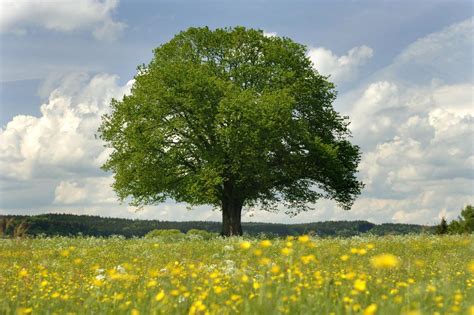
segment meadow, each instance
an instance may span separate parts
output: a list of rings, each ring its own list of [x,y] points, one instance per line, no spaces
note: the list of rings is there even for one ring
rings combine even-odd
[[[217,238],[210,240],[195,239],[97,238],[80,237],[74,238],[63,237],[20,239],[0,239],[0,314],[7,314],[294,314],[474,314],[474,236],[464,235],[446,236],[412,235],[408,236],[363,237],[322,239],[305,236],[276,239]]]

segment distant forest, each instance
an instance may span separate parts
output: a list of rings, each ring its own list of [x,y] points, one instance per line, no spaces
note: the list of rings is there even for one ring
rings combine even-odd
[[[197,229],[217,233],[221,231],[221,223],[208,221],[190,221],[182,222],[151,220],[143,220],[116,218],[108,218],[97,216],[62,214],[44,214],[33,216],[7,215],[0,215],[0,220],[13,219],[8,229],[13,229],[22,223],[26,228],[26,235],[35,236],[74,236],[79,235],[105,237],[115,235],[120,235],[128,238],[135,237],[141,237],[154,229],[177,229],[184,233],[192,229]],[[396,224],[392,223],[376,224],[366,221],[328,221],[300,224],[283,224],[252,222],[243,222],[244,234],[253,235],[264,234],[268,236],[280,236],[308,234],[312,234],[322,237],[347,237],[365,234],[382,235],[391,235],[429,233],[435,233],[435,227],[411,224]],[[11,234],[7,229],[6,235]]]

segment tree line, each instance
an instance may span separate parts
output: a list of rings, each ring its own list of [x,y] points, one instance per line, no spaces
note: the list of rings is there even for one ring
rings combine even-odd
[[[435,229],[436,234],[455,234],[470,233],[474,232],[474,208],[472,205],[468,205],[463,209],[462,209],[460,214],[457,219],[452,220],[449,225],[445,217],[442,217],[440,224]]]
[[[183,222],[152,220],[143,220],[119,218],[110,218],[97,216],[64,214],[43,214],[32,216],[13,215],[7,216],[0,216],[0,222],[10,222],[1,233],[5,236],[12,236],[21,224],[22,234],[30,236],[75,236],[79,235],[101,237],[106,237],[114,235],[120,235],[128,238],[135,237],[141,237],[154,230],[169,230],[174,229],[186,233],[190,230],[200,230],[215,233],[221,232],[222,222],[204,221],[187,221]],[[435,227],[412,224],[400,224],[392,223],[376,224],[361,220],[357,221],[330,221],[299,224],[286,224],[251,222],[242,222],[246,234],[254,236],[261,234],[277,236],[312,234],[322,237],[348,237],[366,234],[383,235],[394,235],[416,233],[435,233]]]

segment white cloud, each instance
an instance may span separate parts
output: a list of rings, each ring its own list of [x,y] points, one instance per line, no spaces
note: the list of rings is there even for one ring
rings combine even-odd
[[[433,33],[419,39],[407,47],[396,56],[392,64],[381,70],[371,80],[382,80],[395,81],[408,85],[427,85],[429,81],[435,84],[460,84],[468,82],[472,83],[474,79],[472,68],[472,58],[474,51],[472,36],[474,32],[474,18],[468,19],[454,24],[443,29],[438,32]]]
[[[269,37],[276,37],[277,35],[277,33],[275,32],[268,32],[264,31],[263,34],[264,36]]]
[[[0,170],[5,178],[28,180],[34,178],[63,176],[67,174],[84,174],[97,173],[99,164],[105,159],[103,155],[104,149],[102,144],[93,137],[96,132],[100,122],[101,115],[107,111],[110,99],[114,97],[120,97],[130,89],[130,84],[120,88],[116,83],[117,77],[108,75],[97,75],[88,82],[75,81],[66,78],[61,86],[52,92],[47,103],[41,105],[41,117],[23,116],[16,116],[6,126],[4,130],[0,130]],[[82,76],[72,75],[71,78],[77,78]]]
[[[360,167],[360,176],[366,185],[363,195],[354,206],[354,210],[365,209],[365,216],[376,218],[379,211],[395,222],[435,224],[443,214],[453,220],[465,205],[474,202],[474,84],[470,81],[453,84],[445,84],[433,77],[428,82],[418,81],[417,85],[408,84],[405,79],[396,80],[398,68],[391,65],[388,72],[382,71],[391,80],[377,81],[368,84],[350,110],[354,139],[363,149],[363,156]],[[411,56],[421,59],[420,52],[438,54],[438,51],[416,49],[417,54],[403,52],[401,56]],[[416,70],[418,66],[405,57],[405,67],[409,64]],[[432,41],[418,40],[417,45]],[[472,64],[472,60],[464,60],[465,64]],[[436,34],[428,36],[436,39]],[[436,72],[443,77],[442,72]]]
[[[79,204],[83,206],[86,205],[95,205],[95,206],[104,204],[111,205],[117,205],[117,198],[111,187],[113,180],[113,176],[108,176],[106,177],[89,177],[72,180],[61,181],[55,189],[55,197],[53,203],[55,204],[62,205]]]
[[[341,96],[337,103],[350,118],[355,143],[361,146],[363,154],[359,175],[366,185],[362,195],[356,202],[347,216],[351,218],[365,218],[376,222],[437,223],[442,215],[454,220],[461,208],[474,201],[474,84],[472,74],[472,38],[473,24],[471,18],[419,39],[402,51],[392,63],[365,80],[361,86]],[[338,209],[329,207],[324,217],[345,217]]]
[[[463,55],[465,52],[461,51],[457,51],[460,45],[464,46],[467,43],[472,43],[472,34],[474,23],[474,18],[470,18],[466,20],[452,25],[442,30],[419,39],[405,48],[401,54],[395,60],[396,63],[411,62],[415,61],[422,63],[431,64],[435,61],[442,59],[449,62],[454,61]],[[445,55],[442,53],[448,50],[451,54]],[[472,45],[469,45],[472,54]]]
[[[36,207],[43,205],[88,205],[117,204],[115,195],[110,186],[113,180],[99,168],[107,159],[110,149],[104,148],[102,143],[94,137],[102,115],[108,111],[111,97],[120,98],[130,91],[132,81],[123,86],[118,85],[116,76],[101,74],[91,78],[83,74],[73,74],[62,78],[61,85],[51,91],[48,101],[41,106],[41,117],[19,115],[13,118],[4,129],[0,129],[0,183],[2,191],[1,203],[17,209],[23,205],[32,204]],[[21,191],[22,197],[15,193]]]
[[[308,55],[318,72],[324,75],[330,75],[332,80],[338,83],[354,78],[357,74],[357,69],[368,61],[373,55],[373,49],[364,45],[350,49],[346,55],[338,56],[328,49],[321,47],[312,48],[308,51]]]
[[[107,0],[103,1],[95,0],[71,0],[53,1],[31,0],[4,0],[0,2],[0,32],[12,32],[18,34],[24,34],[29,30],[39,27],[60,32],[87,31],[91,31],[94,37],[100,40],[110,41],[116,39],[125,27],[125,23],[114,21],[112,15],[113,11],[118,7],[118,0]]]
[[[86,190],[84,186],[79,186],[77,182],[65,181],[61,181],[59,185],[55,188],[55,198],[53,203],[62,204],[73,204],[78,202],[82,202],[86,200],[87,194]]]
[[[470,182],[471,192],[473,187],[474,173],[472,166],[474,151],[473,143],[474,135],[474,107],[465,106],[465,93],[472,93],[474,85],[463,84],[459,85],[405,89],[398,88],[395,83],[379,82],[369,85],[354,107],[351,117],[354,122],[352,128],[355,139],[364,149],[364,155],[360,166],[361,176],[366,185],[365,194],[371,197],[384,196],[396,199],[411,198],[425,192],[427,188],[435,186],[437,194],[447,196],[453,192],[444,187],[448,180],[452,180],[451,188],[456,187],[461,192],[466,191],[462,186]],[[436,186],[437,181],[444,181],[444,185]],[[457,179],[465,179],[455,184]]]

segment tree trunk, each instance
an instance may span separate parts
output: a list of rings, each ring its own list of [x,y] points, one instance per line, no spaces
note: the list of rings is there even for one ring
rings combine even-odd
[[[234,205],[222,208],[222,229],[221,236],[242,236],[241,218],[241,214],[242,206]]]
[[[232,184],[227,181],[224,185],[224,192],[222,200],[222,227],[221,236],[240,236],[243,234],[241,224],[241,215],[243,203],[236,195]]]

